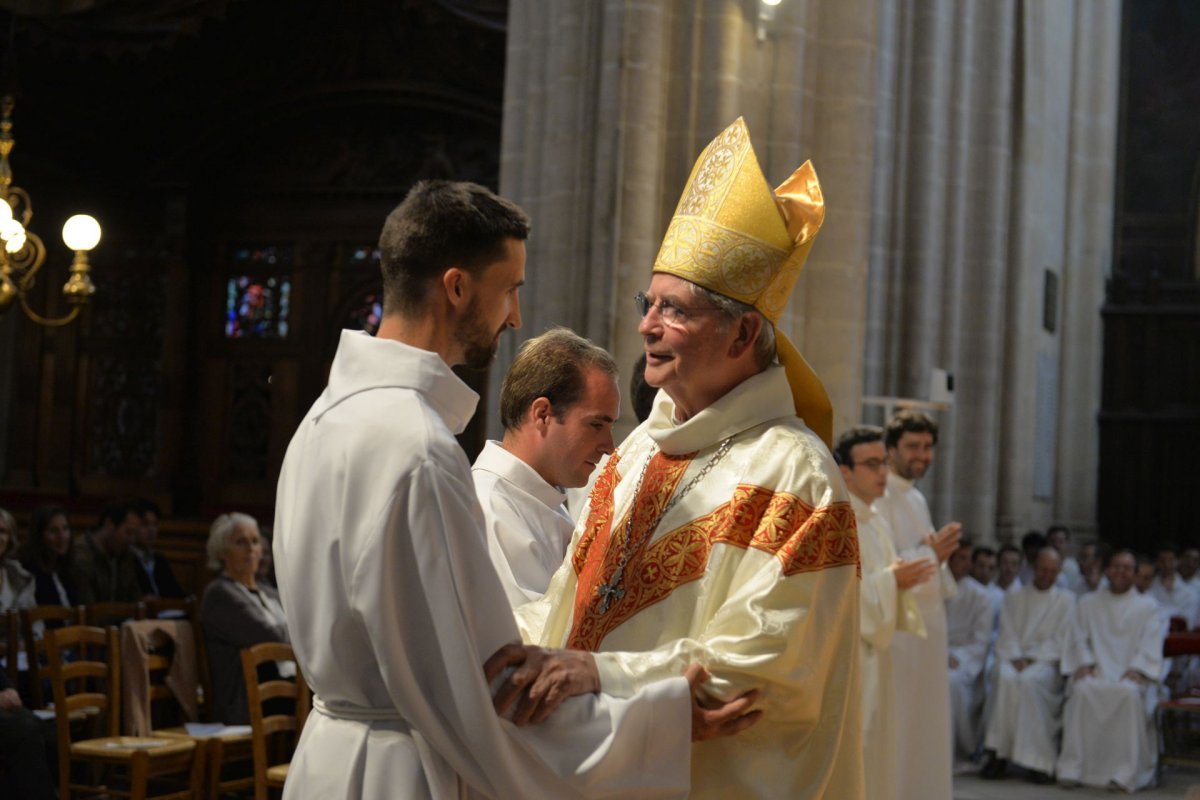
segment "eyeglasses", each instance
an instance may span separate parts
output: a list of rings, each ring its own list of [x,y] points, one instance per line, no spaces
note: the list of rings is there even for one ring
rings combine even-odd
[[[664,298],[654,302],[643,292],[639,292],[633,297],[640,316],[644,318],[649,312],[651,308],[657,308],[662,321],[667,325],[676,326],[681,326],[688,320],[689,314],[721,310],[716,308],[703,306],[693,307],[685,307],[679,306]]]
[[[888,467],[890,463],[889,459],[872,458],[853,463],[853,467],[863,466],[872,471],[878,471],[882,468]]]

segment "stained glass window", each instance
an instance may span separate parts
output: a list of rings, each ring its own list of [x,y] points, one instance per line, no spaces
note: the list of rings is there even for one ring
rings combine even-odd
[[[229,278],[227,289],[225,331],[227,338],[286,338],[288,333],[291,283],[287,277],[243,275]]]
[[[236,247],[232,253],[232,260],[237,264],[247,266],[251,265],[258,266],[287,266],[292,264],[292,248],[288,246],[269,245],[271,246],[243,247]]]
[[[382,291],[371,291],[366,293],[352,305],[342,322],[342,328],[356,330],[364,330],[373,336],[377,332],[382,316]]]
[[[350,256],[349,260],[352,267],[364,267],[369,266],[378,268],[381,258],[379,247],[365,246],[361,247],[355,247],[350,250]]]

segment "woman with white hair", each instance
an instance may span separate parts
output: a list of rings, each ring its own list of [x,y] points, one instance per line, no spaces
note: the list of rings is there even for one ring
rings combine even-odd
[[[219,516],[212,525],[207,545],[208,567],[220,572],[206,588],[201,607],[201,621],[207,646],[213,694],[212,709],[214,720],[229,724],[247,724],[249,719],[240,655],[241,650],[258,643],[272,641],[289,642],[284,613],[276,591],[270,586],[256,582],[256,575],[263,553],[263,543],[256,520],[248,515],[236,512]],[[294,676],[294,664],[279,664],[279,673],[285,677]]]

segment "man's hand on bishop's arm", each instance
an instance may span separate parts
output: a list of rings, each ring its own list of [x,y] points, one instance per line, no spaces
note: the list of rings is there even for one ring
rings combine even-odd
[[[567,697],[600,691],[599,674],[592,653],[576,650],[562,650],[512,643],[502,647],[484,663],[485,677],[490,685],[508,666],[515,668],[497,689],[493,702],[497,714],[503,714],[516,702],[511,719],[517,725],[543,722]]]
[[[551,649],[511,642],[501,647],[483,665],[486,679],[490,686],[507,668],[513,668],[509,676],[502,681],[492,700],[497,714],[504,714],[516,703],[511,719],[517,725],[543,722],[567,697],[600,691],[599,675],[593,655],[587,651]],[[691,687],[692,719],[692,741],[699,741],[737,734],[757,723],[763,712],[752,709],[760,696],[759,690],[750,690],[727,702],[709,698],[701,689],[710,676],[703,666],[692,663],[684,673]]]

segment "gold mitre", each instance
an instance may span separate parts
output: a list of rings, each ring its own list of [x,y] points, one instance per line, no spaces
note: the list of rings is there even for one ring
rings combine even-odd
[[[695,163],[652,270],[681,277],[705,288],[751,305],[775,325],[784,309],[824,219],[824,202],[814,167],[807,161],[773,192],[759,167],[744,120],[740,117],[709,144]],[[777,352],[791,385],[797,415],[828,445],[832,443],[832,407],[821,381],[786,336],[776,329]]]

